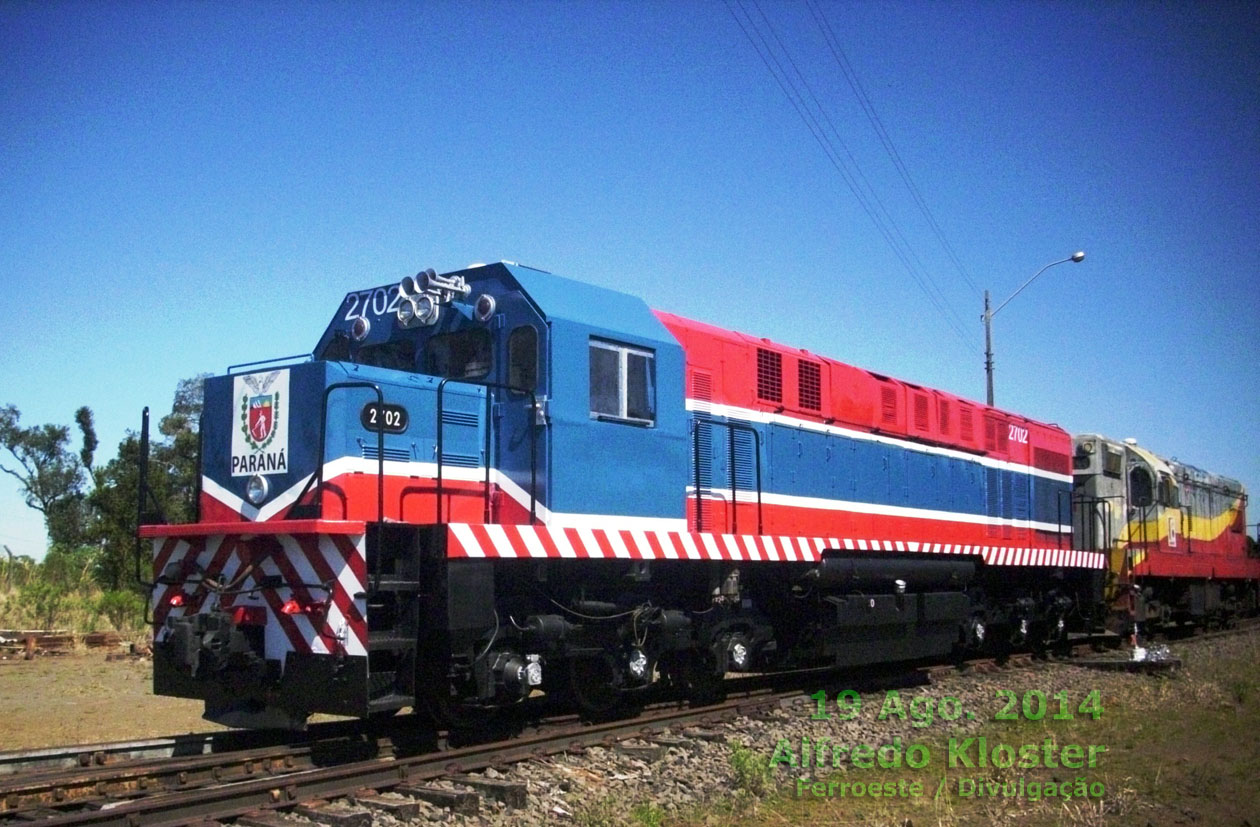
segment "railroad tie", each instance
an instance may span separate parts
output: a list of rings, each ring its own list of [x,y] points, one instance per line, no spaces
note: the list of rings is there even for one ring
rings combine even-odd
[[[525,807],[527,803],[527,788],[524,783],[485,778],[481,776],[461,774],[446,777],[449,781],[469,786],[502,802],[509,807]]]
[[[405,784],[392,788],[395,792],[416,798],[439,807],[450,809],[453,813],[465,815],[476,815],[479,811],[480,802],[478,793],[470,790],[452,790],[425,785]]]

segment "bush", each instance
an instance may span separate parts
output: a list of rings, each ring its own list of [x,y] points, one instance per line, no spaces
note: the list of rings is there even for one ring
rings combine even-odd
[[[144,622],[145,604],[143,597],[132,591],[105,591],[96,602],[96,611],[107,618],[115,630],[122,632],[131,632],[141,628]]]

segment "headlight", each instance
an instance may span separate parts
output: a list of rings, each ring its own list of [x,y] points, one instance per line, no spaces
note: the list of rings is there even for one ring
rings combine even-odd
[[[256,474],[248,480],[246,488],[246,495],[250,502],[255,505],[259,505],[266,499],[269,489],[269,484],[267,480],[264,476]]]
[[[354,320],[351,327],[351,335],[355,342],[363,342],[367,337],[371,328],[371,324],[367,318],[362,316],[358,316]]]
[[[438,319],[440,307],[431,295],[425,294],[416,299],[414,307],[416,318],[420,324],[427,325],[435,324]]]
[[[416,309],[412,300],[408,298],[404,298],[399,301],[397,312],[397,319],[404,327],[408,327],[414,322],[416,314]]]

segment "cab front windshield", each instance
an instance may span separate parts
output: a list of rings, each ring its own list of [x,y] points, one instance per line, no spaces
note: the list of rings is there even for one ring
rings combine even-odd
[[[488,375],[491,369],[491,336],[485,328],[470,328],[465,330],[433,336],[424,346],[423,372],[431,375],[457,379],[480,379]]]

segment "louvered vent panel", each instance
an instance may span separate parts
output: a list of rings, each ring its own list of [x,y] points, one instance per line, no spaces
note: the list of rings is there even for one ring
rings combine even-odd
[[[799,407],[804,410],[821,411],[821,366],[817,363],[802,360],[798,362],[798,379]]]
[[[706,372],[694,371],[691,378],[691,391],[690,396],[694,399],[707,402],[712,400],[712,379],[710,374]]]
[[[757,394],[760,399],[778,403],[782,403],[782,357],[779,353],[758,347],[757,354]]]
[[[735,447],[735,455],[736,485],[739,490],[756,491],[756,467],[755,444],[753,435],[745,431],[735,431],[734,435]],[[729,479],[722,482],[729,485]]]
[[[946,400],[938,400],[938,410],[939,430],[942,435],[948,435],[950,431],[950,403]]]
[[[688,480],[689,485],[695,485],[698,465],[699,486],[701,496],[697,504],[699,511],[698,516],[701,526],[707,530],[712,530],[713,504],[711,500],[706,499],[703,495],[711,489],[713,472],[713,426],[701,416],[695,423],[696,430],[695,437],[697,444],[694,449],[692,460],[691,475]]]
[[[925,395],[916,393],[914,396],[914,422],[916,430],[925,431],[929,430],[929,398]]]
[[[708,490],[712,485],[712,462],[713,456],[712,433],[712,424],[699,418],[696,422],[698,446],[697,450],[699,465],[699,480],[702,490]],[[695,464],[697,457],[693,455],[692,477],[689,481],[694,484],[696,471]]]
[[[989,451],[993,451],[997,449],[997,442],[998,422],[991,418],[985,417],[985,449]]]
[[[986,478],[986,514],[991,519],[987,524],[987,536],[992,537],[997,537],[1001,535],[1000,525],[996,521],[1002,517],[1002,503],[1001,472],[993,468],[985,468]],[[986,431],[988,431],[988,425],[993,424],[993,420],[986,420]]]
[[[882,413],[882,422],[891,424],[896,422],[898,413],[897,396],[896,390],[891,387],[883,387],[881,391]]]
[[[996,421],[997,439],[997,446],[999,451],[1004,452],[1008,450],[1009,446],[1009,429],[1005,422]]]
[[[478,414],[471,412],[467,412],[451,410],[442,410],[442,422],[455,426],[477,427],[479,420]]]
[[[384,458],[388,461],[397,461],[406,462],[411,460],[411,454],[410,449],[386,447],[384,451]],[[379,456],[376,444],[363,444],[361,447],[361,454],[364,459],[377,460]]]
[[[974,441],[974,432],[973,413],[971,408],[964,406],[960,408],[960,436],[964,439],[970,441]]]

